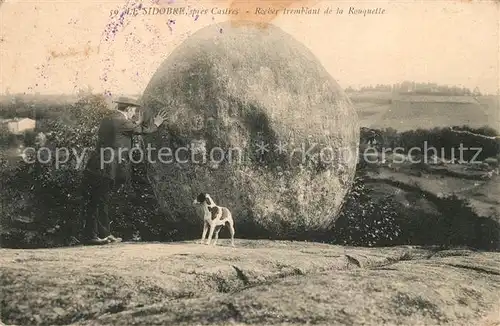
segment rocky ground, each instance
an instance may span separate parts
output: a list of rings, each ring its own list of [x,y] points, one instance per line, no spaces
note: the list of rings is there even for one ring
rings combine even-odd
[[[238,240],[235,248],[230,248],[223,239],[221,246],[211,247],[192,242],[170,243],[125,243],[100,247],[81,247],[29,250],[0,249],[1,290],[2,296],[1,306],[3,322],[8,325],[195,325],[203,324],[224,325],[300,325],[309,324],[334,325],[500,325],[500,253],[477,252],[463,249],[441,251],[412,247],[374,248],[345,247],[303,242],[254,241]]]

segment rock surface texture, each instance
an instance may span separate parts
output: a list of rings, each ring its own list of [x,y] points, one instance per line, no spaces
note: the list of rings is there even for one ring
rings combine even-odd
[[[149,173],[166,212],[166,219],[192,221],[195,210],[190,206],[193,199],[199,192],[209,192],[218,204],[229,207],[242,228],[240,234],[254,226],[258,226],[278,235],[307,231],[323,230],[334,221],[353,179],[359,142],[359,131],[356,114],[351,103],[341,88],[308,49],[289,35],[273,25],[256,27],[250,24],[233,25],[226,23],[206,27],[195,33],[173,51],[154,74],[143,95],[149,118],[163,107],[167,107],[169,116],[159,134],[146,138],[156,150],[151,155],[156,158],[160,148],[164,146],[162,159],[150,165]]]
[[[101,247],[80,247],[56,249],[22,250],[0,249],[0,265],[1,321],[8,325],[203,325],[303,325],[307,324],[330,325],[465,325],[491,326],[500,324],[500,253],[453,250],[438,251],[407,247],[376,248],[344,247],[313,243],[269,241],[236,241],[236,248],[232,249],[227,239],[221,239],[221,246],[215,247],[186,242],[168,244],[154,243],[125,243]]]

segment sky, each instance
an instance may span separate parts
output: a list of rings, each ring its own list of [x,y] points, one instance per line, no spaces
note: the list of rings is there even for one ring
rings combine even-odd
[[[114,10],[123,11],[124,7],[134,8],[132,1],[115,0],[19,1],[5,1],[0,8],[0,93],[72,94],[83,88],[91,87],[94,92],[106,92],[128,94],[141,94],[157,68],[173,49],[192,33],[205,26],[231,19],[248,19],[269,21],[278,26],[308,47],[342,87],[376,84],[391,84],[406,80],[464,86],[471,88],[478,86],[483,92],[497,93],[499,89],[500,5],[492,1],[412,1],[404,0],[388,2],[364,1],[316,1],[266,0],[243,1],[171,0],[142,1],[143,7],[208,9],[208,13],[198,15],[126,15],[115,34],[107,30],[110,23],[120,23],[119,19],[110,17]],[[320,15],[254,15],[255,8],[274,9],[285,6],[321,8]],[[360,9],[385,9],[384,14],[370,15],[348,15],[349,7]],[[231,8],[240,8],[239,16],[209,12],[214,8]],[[324,15],[324,10],[330,6],[334,14]],[[336,8],[341,8],[344,14],[336,15]]]

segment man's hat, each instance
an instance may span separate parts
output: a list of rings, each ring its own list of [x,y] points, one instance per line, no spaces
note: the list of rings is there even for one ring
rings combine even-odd
[[[117,100],[113,101],[113,102],[118,104],[122,106],[126,106],[141,107],[137,100],[127,97],[119,97]]]

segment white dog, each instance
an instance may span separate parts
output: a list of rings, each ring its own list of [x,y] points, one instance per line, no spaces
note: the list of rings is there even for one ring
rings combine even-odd
[[[209,194],[201,193],[197,197],[192,203],[195,204],[202,205],[203,209],[203,217],[204,223],[202,235],[201,239],[201,243],[203,243],[208,230],[208,236],[206,244],[209,245],[213,236],[215,235],[213,245],[215,246],[217,242],[219,233],[222,228],[227,224],[231,235],[231,244],[234,248],[234,236],[235,232],[234,227],[234,222],[231,213],[228,208],[224,207],[217,206]]]

